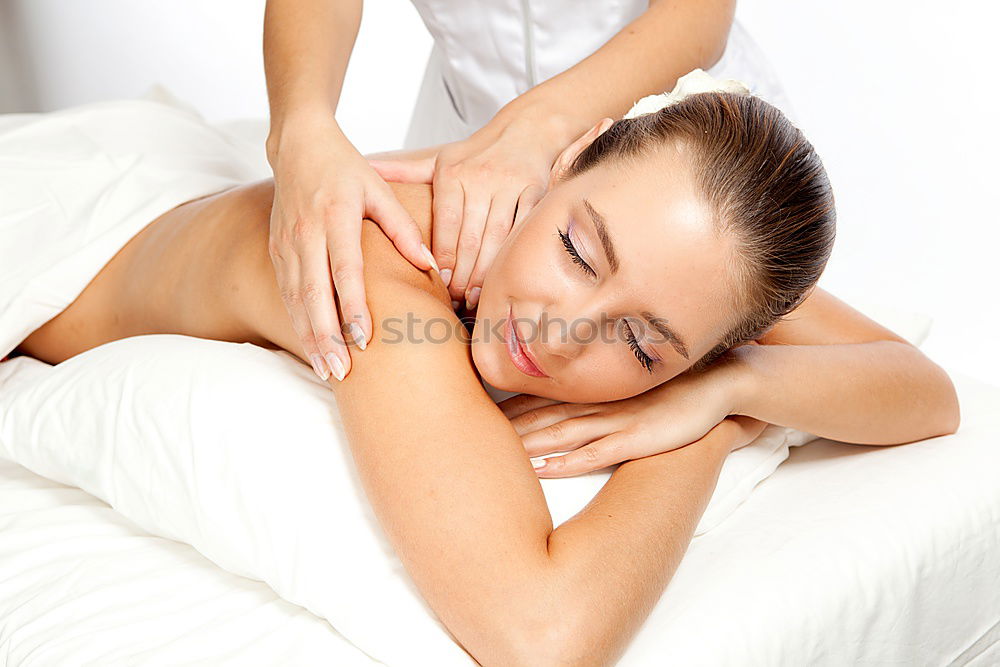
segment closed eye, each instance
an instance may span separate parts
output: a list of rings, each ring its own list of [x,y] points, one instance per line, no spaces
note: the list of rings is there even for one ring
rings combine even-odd
[[[653,367],[654,359],[644,352],[639,346],[635,335],[630,325],[625,323],[625,333],[626,341],[633,352],[638,361],[649,374],[653,374]]]
[[[654,359],[643,351],[639,345],[636,337],[630,325],[626,322],[624,325],[625,331],[625,340],[631,350],[639,363],[648,373],[653,374],[653,369]],[[596,271],[586,263],[576,249],[568,233],[565,233],[557,227],[557,232],[564,248],[574,263],[580,267],[587,274],[592,277],[596,277]]]
[[[576,249],[568,233],[565,233],[557,227],[557,232],[565,249],[575,263],[586,273],[592,277],[596,277],[596,271],[587,264],[582,258]]]

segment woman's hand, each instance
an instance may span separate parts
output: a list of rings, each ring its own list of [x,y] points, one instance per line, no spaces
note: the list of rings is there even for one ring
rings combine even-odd
[[[352,368],[347,341],[364,350],[372,334],[372,323],[366,300],[361,249],[361,219],[369,218],[377,222],[402,255],[421,270],[437,269],[429,249],[422,243],[419,228],[395,197],[388,185],[346,139],[330,113],[318,113],[302,117],[268,139],[268,156],[275,175],[275,192],[270,224],[269,248],[280,292],[305,353],[317,374],[325,381],[331,373],[341,381]],[[339,315],[334,300],[335,293],[340,303]]]
[[[574,476],[622,462],[672,450],[697,441],[737,409],[741,389],[740,370],[735,362],[728,359],[721,360],[698,374],[685,373],[638,396],[612,402],[583,404],[565,403],[530,395],[519,395],[501,402],[499,406],[522,438],[525,449],[531,458],[557,452],[568,452],[564,455],[547,458],[543,467],[535,468],[539,476],[548,478]],[[734,449],[748,444],[767,426],[765,422],[741,416],[744,437],[734,443]]]
[[[485,275],[510,231],[524,218],[541,198],[547,186],[550,170],[556,157],[571,138],[555,113],[541,120],[529,114],[500,113],[488,124],[467,139],[440,146],[435,155],[415,160],[384,159],[372,160],[372,166],[389,181],[433,183],[433,225],[432,250],[441,270],[441,276],[455,302],[465,301],[469,311],[476,307]]]

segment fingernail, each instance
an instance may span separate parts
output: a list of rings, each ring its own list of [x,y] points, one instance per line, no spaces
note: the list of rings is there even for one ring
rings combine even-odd
[[[453,309],[453,310],[457,311],[461,305],[461,303],[460,302],[456,300],[452,300],[451,302]]]
[[[367,344],[366,337],[362,329],[355,321],[349,324],[349,330],[354,342],[362,351],[366,349]]]
[[[480,287],[474,287],[467,293],[466,300],[466,305],[467,309],[471,310],[476,307],[478,303],[480,295],[481,289]]]
[[[428,247],[424,244],[421,244],[421,249],[424,256],[431,265],[435,271],[437,271],[440,275],[440,270],[432,253]]]
[[[449,286],[452,276],[452,270],[447,268],[438,272],[445,286]]]
[[[534,469],[538,469],[544,467],[546,464],[546,460],[543,458],[530,458],[530,460]]]
[[[310,356],[311,362],[314,372],[319,376],[321,380],[326,381],[329,376],[329,371],[321,356],[315,353]]]
[[[332,353],[328,353],[326,356],[327,361],[332,372],[338,381],[342,381],[346,374],[343,364],[339,358]]]

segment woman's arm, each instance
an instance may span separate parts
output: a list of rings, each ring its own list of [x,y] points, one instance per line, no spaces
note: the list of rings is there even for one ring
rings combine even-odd
[[[607,664],[617,658],[659,597],[682,556],[713,489],[726,453],[756,436],[755,420],[741,417],[725,420],[692,447],[623,464],[585,510],[555,530],[538,480],[508,419],[484,392],[473,368],[465,330],[449,307],[447,293],[437,274],[420,272],[404,261],[379,229],[367,220],[362,227],[366,282],[376,330],[371,343],[344,383],[331,382],[358,470],[369,500],[394,548],[426,600],[460,643],[481,663],[506,665]],[[284,347],[296,343],[271,277],[260,230],[241,236],[253,251],[255,282],[245,287],[259,299],[246,313],[263,338]],[[430,196],[427,187],[395,186],[396,194],[429,235]],[[397,336],[408,315],[414,317],[413,335]]]
[[[559,452],[567,453],[548,457],[536,473],[544,477],[575,476],[624,461],[682,447],[697,438],[728,415],[739,414],[798,429],[823,437],[860,444],[899,444],[956,432],[959,420],[959,408],[954,388],[945,372],[904,339],[817,287],[802,304],[759,340],[736,348],[701,373],[686,373],[640,395],[623,400],[594,404],[570,404],[532,396],[519,395],[500,404],[532,458]]]
[[[734,414],[748,415],[772,423],[796,428],[819,436],[851,443],[876,445],[905,443],[956,432],[961,418],[957,394],[947,373],[910,343],[818,287],[808,298],[758,342],[762,344],[742,346],[732,350],[744,379]]]

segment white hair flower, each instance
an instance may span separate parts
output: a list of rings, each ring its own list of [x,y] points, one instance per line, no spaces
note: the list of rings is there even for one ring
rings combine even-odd
[[[689,95],[706,92],[725,92],[746,95],[751,93],[746,83],[732,79],[717,79],[700,68],[698,68],[679,78],[673,90],[668,93],[656,94],[644,97],[635,103],[629,111],[624,115],[623,119],[630,119],[643,115],[656,112],[663,108],[679,102]]]

